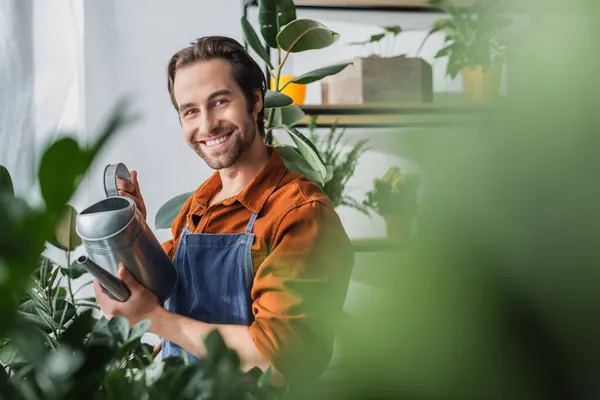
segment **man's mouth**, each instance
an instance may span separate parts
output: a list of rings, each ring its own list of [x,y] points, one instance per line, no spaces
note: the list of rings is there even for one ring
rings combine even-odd
[[[217,146],[223,143],[229,139],[232,133],[229,133],[225,135],[218,138],[204,141],[202,141],[202,144],[209,148]]]

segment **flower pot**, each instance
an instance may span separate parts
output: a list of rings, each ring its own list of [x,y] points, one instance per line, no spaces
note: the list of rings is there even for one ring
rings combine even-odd
[[[498,98],[502,73],[502,64],[498,64],[491,66],[485,73],[481,65],[473,69],[466,67],[460,70],[463,80],[463,84],[469,103],[480,103],[492,101]]]
[[[389,215],[383,216],[385,222],[386,228],[387,238],[394,240],[400,240],[409,238],[411,234],[412,223],[414,214],[399,214],[395,215]]]
[[[293,99],[293,104],[300,105],[304,104],[306,96],[306,85],[302,84],[290,83],[280,92],[288,96]],[[286,83],[295,77],[286,75],[284,76],[280,76],[279,81],[279,88],[283,87]],[[270,86],[271,84],[271,90],[275,90],[275,81],[274,77],[271,77]]]
[[[433,78],[431,65],[421,58],[397,56],[388,58],[366,57],[357,57],[350,60],[353,64],[349,66],[337,74],[327,77],[321,81],[322,99],[322,104],[345,104],[402,103],[429,103],[433,101]]]

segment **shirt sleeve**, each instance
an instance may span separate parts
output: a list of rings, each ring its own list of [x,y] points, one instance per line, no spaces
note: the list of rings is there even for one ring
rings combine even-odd
[[[257,348],[276,370],[287,378],[305,380],[317,379],[327,366],[332,356],[335,326],[344,304],[354,261],[354,254],[351,242],[347,235],[335,210],[329,205],[319,201],[314,201],[295,208],[287,213],[276,230],[274,244],[269,254],[257,270],[252,290],[253,310],[255,320],[250,327],[250,332]]]

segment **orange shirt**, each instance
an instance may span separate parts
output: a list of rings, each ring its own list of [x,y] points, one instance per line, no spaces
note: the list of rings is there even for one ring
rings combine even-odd
[[[186,202],[172,225],[173,238],[162,245],[172,259],[181,234],[186,225],[191,233],[240,233],[244,231],[253,212],[259,213],[253,231],[255,238],[252,248],[254,279],[251,295],[255,320],[249,328],[257,349],[283,376],[313,379],[320,375],[330,360],[333,348],[334,324],[343,307],[354,261],[353,247],[329,199],[319,186],[309,181],[303,176],[290,171],[275,148],[269,147],[270,159],[263,171],[239,194],[208,207],[209,202],[221,187],[220,175],[216,172],[196,190]]]

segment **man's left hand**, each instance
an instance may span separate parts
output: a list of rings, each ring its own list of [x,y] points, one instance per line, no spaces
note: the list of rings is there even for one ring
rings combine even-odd
[[[97,280],[94,281],[94,289],[98,305],[99,305],[106,316],[109,319],[115,316],[122,316],[128,319],[131,326],[145,319],[151,319],[161,307],[156,296],[138,282],[121,263],[118,273],[120,278],[130,290],[131,295],[127,301],[123,302],[113,299]]]

